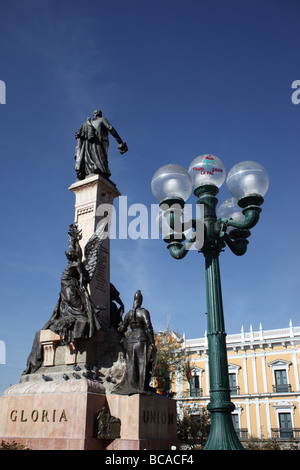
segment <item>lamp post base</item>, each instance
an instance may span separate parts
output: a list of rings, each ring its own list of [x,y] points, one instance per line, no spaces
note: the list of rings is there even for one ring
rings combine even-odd
[[[243,450],[243,447],[238,438],[234,429],[230,412],[226,413],[225,414],[223,410],[218,412],[214,411],[211,415],[211,427],[208,439],[205,445],[203,450]]]

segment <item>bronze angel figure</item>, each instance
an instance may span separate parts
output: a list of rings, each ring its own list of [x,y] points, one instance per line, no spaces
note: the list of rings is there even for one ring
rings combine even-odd
[[[68,263],[62,274],[61,281],[61,287],[57,303],[52,315],[48,322],[44,326],[42,330],[49,329],[60,336],[64,343],[69,343],[80,338],[89,338],[102,328],[102,326],[99,318],[99,314],[103,307],[94,305],[90,297],[88,286],[94,275],[97,263],[99,250],[103,242],[106,223],[103,222],[88,241],[84,249],[84,260],[79,242],[81,238],[81,233],[75,225],[70,225],[69,232],[69,245],[68,249],[65,253],[68,260]],[[22,375],[35,372],[42,365],[42,349],[39,338],[41,331],[37,331],[35,337],[32,349],[27,361],[27,366]]]
[[[94,305],[90,297],[88,286],[92,279],[96,268],[99,250],[102,243],[106,224],[102,223],[89,240],[84,249],[84,261],[79,241],[82,235],[75,225],[70,225],[69,236],[69,249],[65,253],[68,260],[68,264],[64,270],[61,279],[61,288],[57,304],[50,319],[42,329],[50,329],[61,336],[65,343],[73,342],[74,339],[83,338],[91,338],[101,327],[101,323],[99,317],[99,313],[103,307]]]

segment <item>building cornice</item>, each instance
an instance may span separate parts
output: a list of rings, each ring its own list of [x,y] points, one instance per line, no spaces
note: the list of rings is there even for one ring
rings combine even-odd
[[[235,334],[227,335],[226,339],[227,349],[240,350],[260,348],[261,349],[268,348],[273,349],[274,345],[280,345],[285,349],[288,345],[295,346],[300,343],[300,326],[294,327],[290,321],[289,328],[270,330],[263,330],[261,325],[259,331],[253,331],[252,326],[249,333],[245,333],[243,327],[240,334]],[[205,337],[193,339],[185,339],[184,346],[185,348],[198,354],[202,352],[208,353],[207,335],[203,336]]]

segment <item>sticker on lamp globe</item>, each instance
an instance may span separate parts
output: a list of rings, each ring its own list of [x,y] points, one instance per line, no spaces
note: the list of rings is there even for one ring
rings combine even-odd
[[[206,156],[204,161],[203,164],[205,163],[205,166],[203,166],[197,165],[192,168],[194,170],[192,171],[200,172],[201,175],[206,175],[204,174],[210,175],[214,175],[216,171],[216,173],[222,173],[223,171],[223,169],[222,168],[214,167],[213,165],[216,163],[214,158],[210,155]],[[206,170],[205,168],[206,165]]]
[[[189,168],[189,172],[193,180],[194,187],[201,186],[207,184],[212,184],[219,187],[223,184],[225,178],[226,172],[223,162],[219,158],[214,155],[210,154],[205,154],[197,157],[192,161]]]
[[[205,159],[206,167],[208,171],[211,169],[214,163],[214,158],[210,155],[208,155]]]

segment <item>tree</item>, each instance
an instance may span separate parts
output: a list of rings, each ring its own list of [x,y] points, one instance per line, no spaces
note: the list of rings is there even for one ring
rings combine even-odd
[[[206,409],[201,414],[197,415],[190,415],[185,412],[182,419],[178,418],[177,421],[177,436],[180,441],[189,442],[189,440],[192,445],[196,441],[196,445],[203,447],[207,439],[209,433],[210,427],[210,423]]]
[[[183,341],[179,334],[176,333],[168,329],[164,331],[155,333],[155,341],[157,349],[157,360],[154,385],[158,393],[165,395],[170,395],[171,391],[171,381],[170,379],[171,373],[182,367],[182,365],[186,359],[186,353],[182,346]]]

